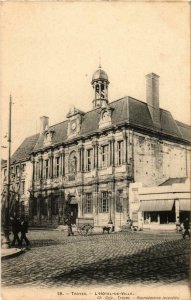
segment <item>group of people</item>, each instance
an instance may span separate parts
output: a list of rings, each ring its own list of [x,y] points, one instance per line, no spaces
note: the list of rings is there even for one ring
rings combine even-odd
[[[23,218],[10,217],[11,221],[13,237],[13,242],[12,240],[11,246],[15,246],[22,247],[23,245],[23,241],[25,241],[26,247],[28,247],[29,249],[30,243],[26,235],[26,234],[28,231],[28,221]],[[19,233],[21,233],[20,237],[19,238]]]

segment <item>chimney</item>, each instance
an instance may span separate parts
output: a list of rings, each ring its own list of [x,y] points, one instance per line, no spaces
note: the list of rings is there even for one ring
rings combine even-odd
[[[45,129],[48,129],[49,125],[49,117],[45,116],[41,116],[43,117],[40,117],[40,130],[41,134]]]
[[[146,75],[146,97],[147,103],[151,116],[153,122],[156,127],[160,128],[160,117],[159,98],[159,77],[157,74],[151,73]]]

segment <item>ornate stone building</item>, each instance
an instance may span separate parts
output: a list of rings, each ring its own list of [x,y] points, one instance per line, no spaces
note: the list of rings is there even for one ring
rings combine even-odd
[[[133,182],[141,182],[147,186],[157,185],[172,177],[188,177],[189,172],[190,142],[190,127],[173,119],[171,113],[159,107],[159,76],[153,73],[146,75],[146,103],[130,97],[125,97],[110,103],[108,97],[109,80],[107,74],[100,67],[93,75],[91,84],[94,92],[93,109],[85,113],[74,107],[68,112],[66,121],[50,126],[48,117],[41,117],[41,130],[36,139],[35,145],[30,154],[33,172],[30,188],[30,217],[34,224],[64,224],[66,219],[65,208],[69,200],[71,211],[72,222],[76,223],[76,217],[93,218],[95,228],[99,228],[112,222],[116,230],[126,223],[129,212],[129,184]]]

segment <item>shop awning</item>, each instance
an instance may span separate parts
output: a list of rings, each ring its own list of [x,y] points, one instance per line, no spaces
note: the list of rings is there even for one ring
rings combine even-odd
[[[171,211],[173,207],[174,203],[174,200],[150,200],[146,201],[141,201],[139,209],[139,211],[151,212],[152,211]]]
[[[179,210],[182,211],[191,211],[191,203],[189,199],[179,199]]]

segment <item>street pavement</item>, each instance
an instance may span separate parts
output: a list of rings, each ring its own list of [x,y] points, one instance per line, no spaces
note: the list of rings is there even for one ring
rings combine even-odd
[[[28,237],[31,242],[31,250],[27,250],[23,255],[2,261],[2,286],[23,287],[61,287],[101,286],[106,286],[110,285],[119,287],[125,284],[140,284],[144,286],[161,286],[170,284],[175,285],[178,283],[187,286],[189,279],[189,259],[190,243],[189,239],[182,239],[181,235],[177,233],[164,233],[124,232],[109,234],[94,234],[86,236],[76,235],[68,237],[66,232],[59,231],[33,230],[28,232]]]

